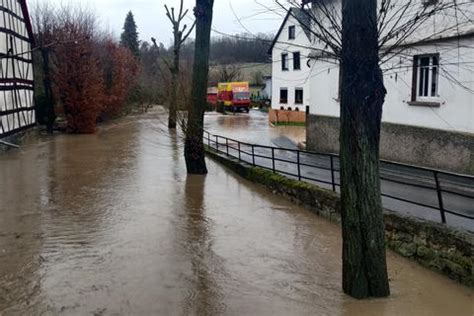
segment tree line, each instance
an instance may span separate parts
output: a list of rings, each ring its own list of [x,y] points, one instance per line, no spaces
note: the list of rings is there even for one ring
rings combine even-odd
[[[131,50],[118,42],[109,34],[101,30],[98,26],[96,15],[79,7],[65,6],[54,8],[46,4],[36,6],[32,17],[35,33],[35,47],[32,53],[35,67],[35,88],[38,122],[47,126],[50,133],[56,128],[62,128],[71,133],[95,133],[97,123],[117,115],[122,111],[128,100],[134,87],[139,71],[139,63]],[[56,123],[59,116],[66,121],[62,124]]]
[[[270,62],[270,58],[268,51],[274,38],[273,34],[260,33],[256,35],[242,33],[240,34],[223,36],[222,35],[211,37],[210,52],[210,62],[212,65],[227,64],[250,63],[263,63]],[[195,40],[191,38],[181,45],[180,54],[180,58],[184,60],[192,61],[194,54]],[[166,47],[163,43],[159,43],[158,46],[162,54],[171,57],[173,54],[173,45]],[[145,40],[141,44],[141,48],[146,50],[153,45],[153,42]]]
[[[152,104],[164,104],[182,110],[190,100],[192,69],[194,54],[195,41],[187,36],[180,38],[180,65],[176,66],[175,44],[168,47],[154,39],[139,41],[138,29],[131,11],[126,16],[123,30],[119,41],[112,35],[99,27],[98,19],[92,11],[72,5],[51,6],[46,3],[42,3],[33,8],[32,18],[34,27],[36,47],[33,52],[35,71],[36,104],[39,124],[47,126],[49,133],[58,127],[74,133],[90,133],[95,131],[97,123],[120,114],[133,105],[147,107]],[[221,64],[255,62],[266,62],[268,58],[267,52],[273,36],[266,34],[258,34],[256,38],[248,34],[235,35],[214,37],[210,42],[210,64]],[[58,117],[66,119],[63,125],[58,124]],[[167,93],[176,90],[180,93]]]

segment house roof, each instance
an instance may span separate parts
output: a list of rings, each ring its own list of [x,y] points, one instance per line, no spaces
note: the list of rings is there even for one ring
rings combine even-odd
[[[32,44],[34,44],[34,35],[30,17],[28,8],[26,0],[18,0],[18,1],[20,4],[24,20],[28,34]]]
[[[310,31],[311,18],[307,11],[305,13],[305,9],[297,8],[291,8],[287,13],[274,39],[268,51],[268,54],[271,54],[273,49],[279,38],[290,16],[293,16],[299,23],[305,34],[310,41],[311,39],[311,29]]]

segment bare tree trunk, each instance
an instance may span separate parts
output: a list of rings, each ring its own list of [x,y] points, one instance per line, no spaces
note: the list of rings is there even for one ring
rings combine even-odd
[[[180,70],[180,53],[181,47],[193,30],[195,26],[195,22],[186,32],[187,27],[186,23],[181,30],[181,24],[188,12],[188,10],[183,10],[184,1],[182,0],[180,2],[179,12],[177,16],[175,14],[175,9],[172,7],[170,11],[165,4],[166,14],[173,26],[174,43],[173,52],[174,54],[173,65],[169,67],[172,76],[171,87],[171,93],[169,103],[169,116],[168,125],[169,129],[175,129],[177,124],[177,114],[178,106],[177,93]],[[153,38],[156,46],[157,46],[156,42]]]
[[[203,140],[203,135],[204,113],[206,105],[206,95],[208,79],[209,65],[210,37],[212,23],[213,7],[214,0],[196,0],[196,6],[194,10],[196,21],[196,36],[193,71],[192,98],[193,103],[189,110],[186,132],[185,149],[185,157],[188,174],[207,174],[207,169],[205,161],[205,154]]]
[[[179,77],[180,65],[180,53],[179,46],[175,43],[174,54],[174,58],[173,65],[171,71],[172,78],[171,85],[171,98],[169,106],[169,113],[168,128],[175,129],[177,124],[177,90]],[[175,42],[177,38],[175,35]]]
[[[42,47],[40,50],[42,58],[43,70],[43,80],[45,97],[47,109],[46,115],[47,117],[47,131],[49,134],[53,134],[54,123],[56,119],[54,107],[54,101],[53,97],[54,97],[53,93],[51,76],[50,57],[50,52],[49,48]]]
[[[379,173],[379,149],[382,109],[386,92],[379,63],[379,51],[377,31],[377,0],[343,0],[342,63],[341,120],[341,181],[343,241],[343,286],[344,292],[356,298],[383,297],[390,295],[385,253],[384,232]]]

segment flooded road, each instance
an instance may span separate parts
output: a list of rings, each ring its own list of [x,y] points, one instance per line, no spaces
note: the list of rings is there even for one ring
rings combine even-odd
[[[208,159],[209,174],[205,177],[186,175],[180,146],[176,136],[163,133],[163,126],[153,112],[147,116],[129,118],[104,126],[97,135],[63,135],[47,138],[0,156],[0,315],[337,315],[473,315],[472,291],[394,254],[389,254],[389,267],[393,296],[384,300],[356,301],[341,293],[341,241],[339,227],[281,198],[274,196],[264,188],[241,179]]]
[[[205,129],[211,133],[235,139],[244,142],[272,146],[288,148],[297,148],[298,143],[306,141],[306,128],[294,126],[282,126],[275,128],[269,125],[268,118],[268,114],[257,110],[251,110],[249,114],[239,113],[235,114],[223,115],[215,112],[207,113],[205,125]]]

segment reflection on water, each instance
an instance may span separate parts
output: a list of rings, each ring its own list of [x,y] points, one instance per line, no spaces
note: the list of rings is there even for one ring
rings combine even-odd
[[[274,196],[265,189],[238,178],[210,160],[207,177],[186,175],[177,134],[164,135],[155,113],[146,116],[126,119],[103,127],[98,135],[80,136],[63,135],[46,138],[0,157],[0,314],[56,314],[211,315],[229,314],[272,315],[316,314],[323,315],[472,315],[472,292],[467,289],[395,255],[389,254],[389,265],[393,296],[387,300],[355,301],[341,294],[341,241],[338,227],[285,200]],[[233,129],[252,129],[251,122],[244,119]]]
[[[186,176],[185,191],[185,199],[184,210],[187,223],[184,233],[186,236],[182,244],[191,264],[192,270],[191,286],[188,290],[189,294],[183,302],[183,314],[190,314],[204,315],[215,314],[220,314],[225,310],[225,306],[222,302],[223,298],[219,284],[215,278],[217,274],[225,275],[222,260],[213,250],[213,241],[212,230],[214,224],[211,219],[207,217],[207,212],[204,200],[206,178],[203,176],[191,176]]]
[[[240,113],[236,114],[223,115],[209,114],[206,118],[206,130],[214,134],[224,136],[245,142],[263,145],[272,145],[280,147],[287,147],[291,148],[306,140],[306,129],[302,127],[289,126],[273,127],[268,124],[268,114],[258,111],[250,111],[249,114]]]

